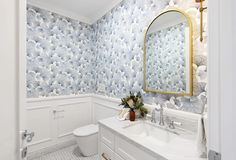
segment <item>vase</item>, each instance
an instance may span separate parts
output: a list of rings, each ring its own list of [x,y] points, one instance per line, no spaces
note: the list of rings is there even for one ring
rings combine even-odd
[[[135,111],[132,109],[131,108],[129,115],[130,113],[129,119],[130,117],[130,121],[135,121]]]

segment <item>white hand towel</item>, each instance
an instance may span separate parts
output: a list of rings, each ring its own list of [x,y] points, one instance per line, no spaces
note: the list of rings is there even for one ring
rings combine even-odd
[[[205,131],[206,143],[206,147],[207,145],[208,141],[207,143],[208,137],[208,123],[207,119],[208,121],[207,114],[204,114],[203,117],[204,127]]]
[[[123,108],[118,115],[117,119],[122,121],[127,119],[127,116],[129,112],[129,108]]]
[[[201,118],[199,118],[198,123],[198,127],[197,142],[197,148],[199,155],[200,158],[206,158],[207,156],[207,149],[206,145],[207,147],[206,131],[206,123],[205,125],[206,120],[203,115],[202,117],[201,115]]]

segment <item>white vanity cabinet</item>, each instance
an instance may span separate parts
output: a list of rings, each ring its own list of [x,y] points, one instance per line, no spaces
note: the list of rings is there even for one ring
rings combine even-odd
[[[137,147],[118,134],[116,132],[109,129],[100,125],[99,128],[99,156],[100,160],[161,160],[161,159],[153,157],[141,149]]]

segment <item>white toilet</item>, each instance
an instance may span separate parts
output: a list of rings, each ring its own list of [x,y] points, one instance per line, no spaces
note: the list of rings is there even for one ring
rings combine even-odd
[[[75,137],[79,148],[83,156],[90,156],[94,155],[98,153],[98,125],[91,124],[89,125],[78,128],[73,131],[73,133]]]

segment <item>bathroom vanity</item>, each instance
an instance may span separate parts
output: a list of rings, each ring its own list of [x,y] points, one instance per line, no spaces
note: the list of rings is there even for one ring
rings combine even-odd
[[[194,133],[179,129],[170,129],[165,126],[159,126],[158,124],[154,124],[146,120],[139,120],[134,122],[126,121],[119,121],[114,117],[110,118],[99,121],[99,156],[100,160],[206,160],[204,159],[198,158],[197,153],[196,136]]]

